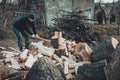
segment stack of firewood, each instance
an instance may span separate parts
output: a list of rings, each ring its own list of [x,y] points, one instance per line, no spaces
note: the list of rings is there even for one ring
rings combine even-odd
[[[97,78],[93,79],[94,80],[104,80],[106,79],[105,74],[103,76],[104,71],[104,67],[107,65],[110,60],[108,58],[112,57],[110,56],[116,48],[117,47],[119,42],[114,38],[113,37],[106,40],[102,43],[95,46],[94,47],[90,47],[87,43],[83,42],[75,43],[75,41],[67,40],[62,37],[62,33],[60,32],[55,32],[55,35],[51,38],[51,42],[51,46],[47,46],[43,45],[44,41],[48,41],[50,41],[42,38],[39,39],[43,41],[33,42],[32,41],[31,45],[33,49],[31,50],[26,49],[22,52],[21,53],[17,50],[11,47],[8,47],[13,51],[7,51],[2,47],[0,47],[0,48],[2,51],[0,53],[6,58],[2,59],[1,58],[1,62],[4,62],[7,67],[8,68],[12,68],[18,71],[18,72],[23,71],[28,71],[27,78],[27,80],[37,80],[37,77],[38,79],[39,80],[42,79],[39,74],[43,74],[45,73],[42,73],[47,70],[50,70],[50,72],[44,75],[52,75],[52,77],[53,79],[50,80],[89,80],[95,76],[99,76]],[[43,72],[41,72],[39,72],[39,70],[42,71],[37,67],[40,66],[42,67],[43,70]],[[56,76],[54,75],[61,74],[62,78],[60,79]],[[45,76],[43,80],[47,80]],[[61,70],[57,67],[60,66],[61,68]],[[49,67],[44,68],[46,65]],[[45,65],[43,68],[42,66],[44,65]],[[37,75],[35,75],[36,72]],[[38,75],[39,75],[39,79],[38,77]],[[51,66],[52,64],[52,68]],[[58,45],[55,45],[56,44]],[[55,67],[57,68],[54,68]],[[60,70],[57,70],[58,69]],[[98,74],[99,72],[99,75]],[[33,75],[34,74],[34,77]]]

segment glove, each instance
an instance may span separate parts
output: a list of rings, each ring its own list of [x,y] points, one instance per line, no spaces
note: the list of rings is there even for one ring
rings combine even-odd
[[[36,33],[35,38],[39,38],[38,33],[37,35]]]
[[[35,38],[35,36],[36,35],[32,34],[31,38]]]

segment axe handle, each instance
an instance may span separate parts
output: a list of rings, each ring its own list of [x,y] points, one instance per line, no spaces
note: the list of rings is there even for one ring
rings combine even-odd
[[[51,40],[40,37],[36,39],[40,40],[45,41],[47,42],[50,42]]]

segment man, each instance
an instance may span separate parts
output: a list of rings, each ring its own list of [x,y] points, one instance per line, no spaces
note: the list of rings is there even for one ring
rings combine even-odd
[[[36,28],[34,22],[35,17],[34,14],[30,14],[26,17],[24,17],[20,19],[13,24],[13,28],[12,28],[14,32],[15,33],[17,38],[18,38],[18,46],[21,52],[22,51],[23,51],[22,37],[23,36],[25,39],[25,48],[28,49],[29,49],[29,35],[27,34],[30,34],[32,38],[36,38],[40,37],[37,35]],[[22,33],[22,36],[21,35]]]

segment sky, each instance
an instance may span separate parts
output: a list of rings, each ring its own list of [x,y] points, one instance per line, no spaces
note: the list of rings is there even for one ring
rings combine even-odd
[[[101,0],[102,2],[103,3],[112,3],[114,1],[119,1],[117,0]],[[95,2],[99,2],[100,0],[95,0]]]

